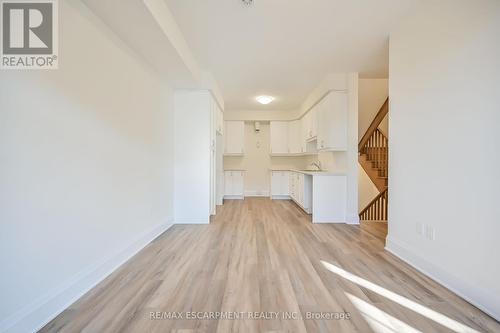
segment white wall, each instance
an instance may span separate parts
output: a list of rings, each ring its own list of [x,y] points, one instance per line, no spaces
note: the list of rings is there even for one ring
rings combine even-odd
[[[359,106],[358,129],[358,140],[359,142],[388,96],[388,79],[359,79]],[[383,132],[387,134],[387,116],[384,123],[379,126],[383,128]]]
[[[500,139],[500,2],[496,0],[445,0],[427,2],[392,35],[390,41],[390,93],[391,99],[389,184],[391,189],[389,208],[389,237],[388,248],[500,320],[500,266],[498,262],[500,226],[500,210],[498,190],[500,183],[498,172],[500,161],[499,147]],[[429,240],[415,232],[418,221],[435,228],[435,240]]]
[[[271,166],[271,159],[269,153],[269,138],[270,128],[269,123],[261,123],[261,129],[259,133],[254,132],[254,122],[245,122],[245,135],[244,147],[245,155],[238,157],[224,157],[224,169],[245,169],[244,190],[246,196],[260,195],[265,196],[269,196],[269,169]]]
[[[295,168],[300,169],[305,168],[305,159],[302,157],[271,157],[269,152],[270,142],[270,125],[266,122],[261,122],[259,134],[254,131],[254,122],[245,122],[245,141],[244,145],[245,156],[224,156],[224,169],[246,169],[244,183],[245,196],[268,196],[270,189],[270,168],[289,169]],[[258,113],[262,111],[254,111]]]
[[[224,159],[223,155],[224,149],[225,139],[223,135],[216,135],[216,198],[216,205],[223,205],[224,189]]]
[[[175,127],[174,131],[175,139],[175,191],[174,206],[176,223],[209,223],[210,209],[210,165],[211,159],[210,150],[211,134],[210,93],[206,91],[193,91],[181,90],[175,92]]]
[[[361,165],[358,164],[358,211],[360,212],[380,193],[375,185],[369,177]]]
[[[358,144],[358,128],[359,92],[359,78],[358,73],[350,73],[347,75],[348,93],[348,101],[349,105],[348,116],[348,129],[347,152],[343,153],[346,159],[345,166],[346,164],[347,184],[347,222],[355,224],[359,223],[358,198]]]
[[[268,196],[270,188],[270,178],[269,169],[271,165],[271,159],[269,153],[270,128],[269,124],[262,124],[260,132],[256,134],[253,122],[247,122],[245,125],[245,138],[244,151],[245,151],[243,168],[247,170],[245,173],[244,189],[246,197],[255,195],[260,196]]]
[[[60,21],[60,69],[52,71],[2,71],[0,75],[0,282],[0,331],[18,323],[11,331],[29,332],[42,325],[167,227],[172,217],[173,164],[172,125],[172,91],[155,76],[77,1],[59,1]]]

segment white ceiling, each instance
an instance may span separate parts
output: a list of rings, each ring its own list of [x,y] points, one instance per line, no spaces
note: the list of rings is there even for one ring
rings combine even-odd
[[[220,85],[226,104],[226,109],[233,110],[251,109],[282,110],[296,109],[310,92],[328,72],[339,72],[358,71],[362,77],[388,77],[388,37],[392,27],[405,17],[419,0],[254,0],[253,6],[243,6],[240,0],[165,0],[199,63],[213,74]],[[260,94],[273,95],[277,100],[266,106],[260,106],[253,98]]]
[[[146,7],[142,0],[129,0],[125,1],[121,0],[82,0],[86,6],[92,10],[116,35],[144,61],[154,68],[158,73],[166,78],[173,85],[177,87],[188,88],[196,88],[195,78],[186,66],[176,50]]]

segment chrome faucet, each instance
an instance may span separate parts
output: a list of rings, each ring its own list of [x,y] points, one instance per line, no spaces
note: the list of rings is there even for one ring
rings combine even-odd
[[[321,167],[321,163],[319,160],[315,162],[313,162],[309,165],[315,166],[318,170],[319,171],[323,170],[322,169]]]

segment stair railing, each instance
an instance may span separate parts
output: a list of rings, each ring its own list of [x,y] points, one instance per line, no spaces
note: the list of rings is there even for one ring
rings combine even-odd
[[[359,153],[366,156],[366,160],[370,162],[372,168],[376,170],[378,177],[384,179],[385,186],[387,186],[388,174],[388,138],[377,128],[389,111],[389,98],[387,98],[360,141],[358,147]],[[387,187],[382,191],[359,213],[360,220],[386,221],[388,208],[388,192]]]
[[[388,189],[385,190],[378,194],[359,214],[360,220],[383,221],[387,221],[388,213]]]
[[[368,139],[366,143],[360,151],[360,154],[366,154],[368,160],[372,163],[372,167],[378,170],[378,176],[381,177],[387,178],[388,174],[388,140],[386,136],[377,128]]]
[[[389,110],[389,98],[387,98],[375,117],[367,130],[361,139],[358,145],[358,149],[361,153],[361,151],[375,131],[379,128],[378,127],[384,118],[387,114]]]

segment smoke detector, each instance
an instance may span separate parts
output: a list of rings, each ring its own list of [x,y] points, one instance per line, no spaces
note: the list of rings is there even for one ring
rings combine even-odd
[[[244,5],[249,6],[253,4],[253,0],[241,0]]]

